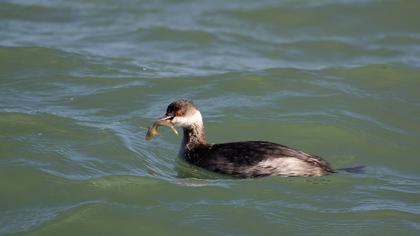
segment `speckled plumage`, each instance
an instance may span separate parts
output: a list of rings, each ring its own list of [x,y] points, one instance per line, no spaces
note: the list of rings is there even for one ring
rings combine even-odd
[[[291,148],[286,146],[274,143],[262,141],[245,141],[240,142],[217,144],[212,145],[206,144],[199,144],[195,145],[191,148],[186,148],[183,157],[190,163],[208,170],[220,173],[244,178],[266,176],[322,176],[333,172],[328,163],[317,156],[311,155]]]
[[[215,172],[243,178],[248,178],[264,176],[321,176],[335,172],[328,163],[317,156],[313,155],[279,144],[263,141],[248,141],[217,144],[207,144],[205,139],[204,128],[201,114],[195,106],[190,101],[184,100],[177,100],[169,105],[164,118],[173,125],[182,127],[184,132],[179,154],[183,158],[188,162],[199,167]]]

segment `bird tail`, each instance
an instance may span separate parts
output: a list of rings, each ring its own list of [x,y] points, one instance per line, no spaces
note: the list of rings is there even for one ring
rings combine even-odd
[[[355,166],[353,167],[349,167],[336,169],[339,171],[344,171],[350,173],[361,174],[365,173],[365,166]]]

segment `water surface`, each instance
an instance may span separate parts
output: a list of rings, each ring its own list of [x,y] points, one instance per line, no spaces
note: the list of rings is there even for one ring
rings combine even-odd
[[[418,235],[420,231],[420,48],[420,3],[416,1],[184,1],[123,1],[5,0],[0,5],[0,235],[270,235],[289,234],[314,235]],[[273,177],[250,180],[235,180],[212,174],[188,165],[176,157],[180,139],[164,128],[159,137],[148,143],[143,138],[152,120],[162,115],[168,103],[178,98],[192,99],[204,114],[208,140],[213,143],[244,140],[267,140],[298,148],[321,156],[337,168],[365,165],[365,174],[340,173],[320,178],[291,178]]]

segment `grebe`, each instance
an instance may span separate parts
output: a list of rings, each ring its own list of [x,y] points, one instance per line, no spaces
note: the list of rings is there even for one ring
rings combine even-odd
[[[200,112],[197,108],[191,101],[182,99],[172,102],[167,108],[166,113],[162,118],[158,119],[148,131],[146,135],[146,139],[150,139],[157,135],[157,126],[164,126],[170,127],[176,132],[173,126],[178,126],[183,128],[183,138],[179,152],[179,156],[192,164],[210,171],[242,178],[249,178],[265,176],[323,176],[335,172],[326,161],[317,156],[306,153],[283,145],[265,141],[248,141],[217,144],[208,144],[206,141],[202,116]]]

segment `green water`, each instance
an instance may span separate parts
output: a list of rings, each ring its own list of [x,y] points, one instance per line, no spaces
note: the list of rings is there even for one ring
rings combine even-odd
[[[7,0],[0,2],[0,235],[420,235],[420,1],[209,1],[121,1]],[[364,174],[339,173],[321,178],[298,178],[276,177],[242,180],[225,178],[190,166],[176,157],[180,141],[169,129],[162,129],[161,135],[149,143],[144,140],[145,132],[154,119],[161,116],[170,102],[180,97],[194,100],[204,116],[208,141],[213,143],[244,140],[267,140],[298,148],[321,156],[337,168],[366,165]]]

